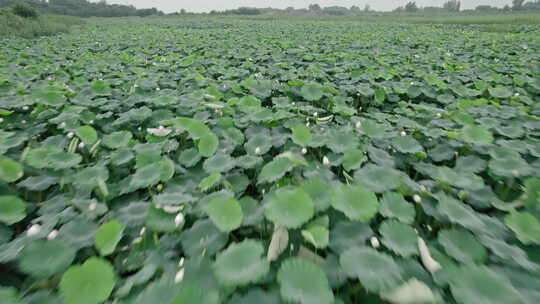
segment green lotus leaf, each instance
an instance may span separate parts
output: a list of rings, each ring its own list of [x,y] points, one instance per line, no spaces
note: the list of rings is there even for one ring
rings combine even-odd
[[[26,246],[25,246],[21,252],[19,260],[19,268],[25,273],[36,278],[46,278],[52,276],[65,270],[69,267],[75,258],[76,253],[76,249],[65,243],[57,240],[42,240],[38,239],[31,242]]]
[[[493,142],[493,136],[491,132],[483,126],[477,125],[467,125],[460,130],[459,135],[461,139],[467,143],[480,146],[489,145]]]
[[[199,139],[198,145],[198,149],[200,154],[206,157],[210,157],[216,152],[219,142],[217,136],[211,131],[209,127],[202,123],[197,120],[189,118],[177,118],[166,123],[167,125],[171,125],[177,128],[182,128],[187,130],[194,139]]]
[[[505,277],[484,266],[469,266],[460,269],[454,280],[450,284],[450,289],[454,297],[458,303],[499,304],[514,304],[523,303],[523,299],[519,293],[512,285],[510,281]]]
[[[512,212],[506,216],[504,220],[506,225],[515,233],[517,237],[522,243],[526,245],[533,244],[540,244],[540,222],[536,217],[529,213],[525,212]]]
[[[279,303],[280,299],[279,293],[272,291],[265,291],[258,287],[250,289],[247,293],[242,296],[236,296],[231,299],[231,303],[246,304],[254,303],[267,304],[274,304]]]
[[[388,248],[397,254],[405,257],[409,257],[414,255],[418,255],[417,234],[413,227],[406,224],[401,223],[395,220],[386,220],[380,225],[379,232],[382,237],[381,242]]]
[[[536,209],[539,207],[540,203],[540,179],[536,178],[529,178],[524,181],[525,190],[525,197],[523,202],[526,207],[530,209]]]
[[[125,148],[121,148],[111,153],[110,156],[112,164],[116,166],[121,166],[128,163],[129,162],[133,159],[134,159],[134,153],[129,149]]]
[[[98,181],[100,180],[104,182],[108,180],[109,174],[107,168],[103,167],[86,167],[76,173],[73,177],[72,181],[75,187],[82,190],[91,190],[98,187]]]
[[[324,272],[319,266],[301,258],[289,258],[282,263],[277,274],[277,281],[279,282],[281,295],[284,300],[290,302],[306,304],[329,304],[334,303],[334,296],[329,286],[328,280]]]
[[[330,230],[330,243],[329,245],[332,250],[337,253],[341,253],[346,250],[353,247],[360,247],[364,245],[367,239],[373,235],[373,231],[368,224],[358,222],[340,221]]]
[[[485,225],[476,212],[470,207],[464,203],[444,194],[438,194],[438,203],[437,208],[438,212],[439,212],[450,220],[450,222],[460,225],[471,230],[476,231],[485,229]]]
[[[10,195],[4,195],[0,197],[0,222],[1,222],[7,225],[11,225],[19,222],[26,217],[26,202],[20,198],[16,196]]]
[[[400,172],[394,169],[386,167],[371,164],[367,164],[359,170],[355,172],[354,177],[355,181],[367,187],[371,190],[378,193],[398,188],[401,184],[403,178],[400,173]]]
[[[203,301],[207,300],[205,296],[207,290],[201,286],[195,286],[195,284],[189,284],[183,283],[174,299],[168,304],[176,304],[199,303],[209,303]]]
[[[412,224],[415,220],[416,212],[414,207],[411,203],[407,202],[401,194],[394,192],[384,192],[380,204],[379,212],[384,216],[388,218],[395,218],[404,223],[408,224]]]
[[[161,162],[155,162],[157,163],[150,164],[144,167],[139,169],[132,175],[129,187],[131,190],[135,190],[152,186],[158,183],[161,179],[162,171],[163,171],[163,167]]]
[[[225,199],[220,197],[216,197],[210,201],[206,207],[206,211],[214,224],[223,232],[230,232],[238,228],[242,223],[243,217],[243,213],[240,204],[236,199],[232,198]]]
[[[260,281],[269,271],[269,262],[262,257],[264,249],[261,243],[257,241],[247,239],[239,243],[233,243],[226,249],[217,255],[215,263],[213,268],[217,279],[224,285],[231,286],[241,286]]]
[[[326,141],[326,145],[335,153],[342,153],[348,150],[354,149],[358,147],[359,143],[358,137],[351,133],[343,132],[335,131],[337,132],[332,132],[329,136]]]
[[[193,148],[192,148],[184,150],[178,157],[178,162],[182,165],[188,167],[192,167],[198,163],[201,158],[201,154],[199,154],[198,150]]]
[[[61,152],[55,152],[57,153],[52,153],[47,156],[48,163],[48,167],[56,169],[64,169],[74,167],[78,165],[82,160],[81,155],[75,153]]]
[[[447,230],[441,230],[438,235],[438,241],[443,247],[446,253],[458,261],[467,264],[483,262],[487,256],[487,251],[475,238],[470,232],[462,229],[451,229]]]
[[[97,95],[102,95],[102,96],[106,95],[110,95],[111,91],[111,89],[108,83],[103,80],[95,80],[90,84],[90,88],[93,93]]]
[[[65,304],[97,304],[103,302],[108,299],[114,287],[116,280],[114,270],[108,261],[95,257],[91,257],[85,261],[82,265],[72,266],[63,275],[59,285],[59,289],[64,298]]]
[[[43,191],[47,189],[51,186],[56,184],[59,182],[59,178],[55,176],[51,176],[43,175],[41,176],[31,176],[20,182],[16,185],[19,187],[25,188],[32,191]]]
[[[347,171],[354,170],[358,169],[366,160],[367,162],[367,157],[363,151],[358,149],[352,149],[344,152],[344,156],[342,164],[343,168]]]
[[[81,126],[75,130],[76,135],[80,138],[82,142],[88,145],[90,145],[94,143],[98,140],[98,135],[96,131],[93,127],[89,126]]]
[[[309,128],[307,127],[303,124],[299,124],[292,128],[292,139],[294,143],[303,147],[307,146],[311,140],[312,138],[312,134]]]
[[[219,142],[217,136],[216,136],[212,133],[201,137],[198,143],[198,147],[200,154],[206,157],[208,157],[212,156],[216,152]]]
[[[90,246],[94,243],[95,234],[99,226],[93,222],[88,221],[84,220],[73,220],[66,224],[61,227],[58,234],[58,238],[66,242],[72,246],[72,247],[79,248]]]
[[[397,136],[399,137],[394,137],[392,140],[392,146],[398,151],[404,153],[416,153],[424,151],[424,150],[422,146],[417,140],[410,136]]]
[[[317,248],[324,248],[328,246],[329,240],[329,231],[326,227],[322,226],[314,225],[315,226],[310,225],[307,229],[301,231],[301,233],[305,240],[307,241]]]
[[[319,85],[310,83],[310,84],[303,85],[300,92],[302,97],[308,101],[316,101],[320,100],[323,96],[324,92],[323,88]]]
[[[386,132],[386,126],[382,125],[370,120],[365,120],[361,122],[361,129],[364,134],[371,138],[375,139],[384,137],[384,136]]]
[[[351,220],[364,222],[368,222],[376,215],[379,203],[375,194],[363,186],[361,185],[356,185],[344,186],[344,185],[335,188],[331,202],[332,206],[336,209],[342,212]]]
[[[319,178],[316,177],[305,180],[304,181],[301,187],[311,198],[314,204],[314,206],[317,211],[321,211],[325,210],[330,206],[330,202],[332,197],[332,194],[330,190],[330,185]]]
[[[47,167],[49,164],[48,155],[55,153],[62,152],[60,148],[53,146],[45,146],[34,149],[31,149],[28,153],[26,157],[25,162],[29,165],[35,168],[40,169]]]
[[[37,102],[42,104],[51,106],[56,107],[63,105],[65,103],[67,99],[62,93],[57,91],[54,87],[50,87],[48,88],[40,89],[32,91],[32,96]]]
[[[127,131],[118,131],[107,135],[103,137],[103,144],[107,147],[112,149],[116,149],[123,148],[127,147],[129,143],[133,136],[131,132]]]
[[[444,166],[436,167],[436,172],[432,175],[436,180],[447,183],[453,186],[469,190],[479,190],[485,187],[484,182],[482,178],[472,173],[459,173],[448,167]]]
[[[122,237],[125,226],[121,222],[116,220],[113,220],[108,222],[101,225],[97,230],[95,236],[95,248],[99,251],[100,255],[105,256],[112,254]]]
[[[199,184],[198,187],[201,191],[205,192],[214,187],[221,181],[222,177],[223,176],[219,173],[213,173],[203,179],[202,180]]]
[[[519,157],[512,157],[508,158],[496,159],[491,159],[488,164],[489,169],[495,174],[499,176],[506,177],[514,177],[528,175],[531,173],[531,167],[523,158]]]
[[[258,134],[253,136],[243,145],[246,151],[246,152],[252,155],[261,155],[265,154],[272,148],[272,144],[270,140],[268,140],[268,136],[263,134]]]
[[[183,232],[180,240],[183,249],[187,256],[193,257],[202,254],[203,252],[208,255],[213,255],[227,244],[228,237],[227,233],[223,233],[209,220],[199,220],[195,222],[191,228]]]
[[[145,220],[145,224],[148,229],[155,232],[173,232],[179,230],[183,227],[184,222],[175,223],[176,213],[169,213],[164,210],[160,208],[156,208],[154,205],[150,205]]]
[[[17,181],[19,179],[24,175],[23,169],[21,165],[19,163],[8,158],[0,158],[0,181],[8,182],[8,183]]]
[[[497,87],[495,88],[489,88],[488,91],[491,96],[497,98],[504,99],[509,98],[513,95],[511,90],[509,88],[501,87]]]
[[[217,154],[209,158],[204,161],[203,166],[206,172],[211,173],[221,173],[230,171],[236,164],[233,158],[226,154]]]
[[[285,187],[277,190],[272,194],[265,206],[265,216],[276,225],[291,228],[297,228],[311,219],[314,214],[315,208],[312,200],[306,192],[300,188],[292,187]]]
[[[293,169],[295,165],[289,158],[282,157],[278,157],[264,165],[258,177],[258,183],[270,182],[274,182],[282,177],[288,172]]]
[[[26,304],[26,302],[23,302],[17,292],[17,289],[13,287],[8,287],[0,286],[0,300],[2,303],[17,304]]]
[[[397,287],[402,283],[403,277],[402,270],[398,264],[388,255],[377,251],[368,247],[353,247],[341,253],[339,260],[342,268],[350,277],[358,278],[360,282],[368,291],[377,292],[382,292],[391,290]]]

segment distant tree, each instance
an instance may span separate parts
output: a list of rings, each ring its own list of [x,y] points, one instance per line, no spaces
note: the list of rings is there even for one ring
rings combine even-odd
[[[312,11],[321,11],[321,8],[319,4],[310,4],[309,6],[309,10]]]
[[[331,7],[326,7],[322,9],[322,11],[324,14],[336,16],[342,16],[347,14],[348,13],[348,9],[346,7],[336,6],[329,6]]]
[[[512,3],[513,4],[512,9],[515,10],[521,10],[523,7],[523,3],[524,5],[525,0],[513,0]]]
[[[11,9],[14,14],[24,18],[37,18],[39,15],[38,11],[32,7],[26,4],[21,2],[18,2],[13,5]]]
[[[410,1],[412,2],[408,2],[405,6],[405,11],[408,12],[417,12],[418,10],[418,6],[417,8],[416,2]]]
[[[459,12],[461,7],[461,2],[457,0],[450,0],[446,2],[445,2],[443,6],[443,7],[446,11],[455,12]]]
[[[359,7],[355,5],[351,6],[349,10],[350,10],[350,11],[355,13],[360,12],[360,7]]]
[[[364,8],[364,12],[366,12],[366,13],[371,11],[370,5],[368,4],[366,4]]]
[[[182,15],[186,14],[186,10],[185,9],[181,9],[180,11],[180,15],[181,13]]]
[[[480,12],[485,12],[483,13],[492,12],[497,12],[499,9],[496,7],[488,5],[480,5],[475,8],[475,11]]]
[[[504,6],[503,9],[504,12],[509,12],[511,9],[509,5],[508,4]]]

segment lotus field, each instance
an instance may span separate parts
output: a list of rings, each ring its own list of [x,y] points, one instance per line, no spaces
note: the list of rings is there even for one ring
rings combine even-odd
[[[540,27],[508,25],[505,31],[492,31],[489,26],[380,23],[328,20],[263,20],[150,18],[97,20],[71,34],[32,40],[2,39],[0,45],[0,303],[59,304],[300,303],[304,304],[389,303],[540,304]]]

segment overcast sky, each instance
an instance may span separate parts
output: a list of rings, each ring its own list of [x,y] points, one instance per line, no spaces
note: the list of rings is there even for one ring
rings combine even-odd
[[[130,4],[138,8],[145,8],[156,7],[161,10],[168,13],[178,11],[183,8],[191,12],[207,12],[211,10],[221,10],[237,8],[241,6],[258,7],[267,7],[284,8],[290,6],[297,8],[304,8],[313,3],[317,3],[322,6],[331,6],[336,5],[348,7],[355,5],[363,7],[368,3],[372,9],[383,11],[388,11],[405,4],[410,0],[108,0],[107,3]],[[512,0],[462,0],[462,8],[465,9],[473,8],[479,5],[503,6],[507,4],[511,4]],[[417,6],[441,6],[447,0],[416,0]]]

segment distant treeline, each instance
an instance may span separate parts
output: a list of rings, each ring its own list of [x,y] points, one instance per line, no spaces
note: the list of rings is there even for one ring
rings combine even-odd
[[[0,7],[10,6],[18,2],[21,2],[31,6],[46,14],[52,14],[67,15],[83,17],[115,17],[138,16],[144,17],[154,15],[164,15],[164,13],[155,8],[143,9],[138,9],[133,6],[129,5],[108,4],[106,1],[92,2],[84,0],[29,0],[0,0]]]
[[[243,7],[236,9],[221,11],[213,10],[207,14],[214,15],[289,15],[312,16],[351,16],[369,13],[376,13],[368,4],[361,8],[354,5],[350,7],[336,6],[321,7],[319,4],[312,4],[307,8],[300,8],[288,7],[284,9]],[[526,0],[513,0],[513,5],[507,5],[503,8],[487,5],[478,5],[475,9],[461,10],[461,1],[455,0],[449,0],[444,3],[442,7],[436,7],[432,6],[426,7],[418,7],[415,1],[409,1],[406,5],[394,9],[394,12],[434,14],[455,13],[461,12],[464,13],[498,13],[528,11],[540,11],[540,0],[535,0],[526,2]],[[193,14],[183,10],[172,15]]]

